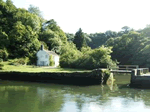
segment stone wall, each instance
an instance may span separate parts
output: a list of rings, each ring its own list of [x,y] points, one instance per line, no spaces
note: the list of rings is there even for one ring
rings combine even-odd
[[[130,87],[139,88],[150,88],[150,75],[145,75],[143,74],[143,70],[141,69],[134,69],[136,70],[132,70],[131,74],[131,78]],[[149,72],[149,70],[144,69],[147,71],[145,72],[144,70],[144,73]]]
[[[104,70],[100,69],[96,69],[90,72],[79,72],[67,73],[61,72],[63,73],[57,73],[59,72],[55,73],[45,72],[36,73],[30,72],[32,73],[24,72],[0,72],[0,79],[5,80],[15,80],[24,81],[41,82],[53,83],[68,84],[81,85],[85,85],[102,84],[106,84],[107,80],[109,76],[109,74],[104,72]]]

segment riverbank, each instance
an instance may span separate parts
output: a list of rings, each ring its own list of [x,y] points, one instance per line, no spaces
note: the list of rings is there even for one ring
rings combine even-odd
[[[91,70],[77,69],[66,68],[54,67],[51,66],[47,67],[46,66],[44,67],[45,66],[41,67],[33,65],[10,65],[10,63],[8,62],[3,62],[1,63],[5,66],[4,67],[2,67],[2,71],[1,69],[0,72],[30,72],[28,73],[35,72],[37,73],[42,72],[65,72],[69,73],[74,72],[91,72]]]
[[[8,62],[3,62],[2,64],[4,65],[0,71],[0,79],[5,80],[15,80],[22,81],[39,82],[43,82],[54,83],[65,84],[82,85],[89,85],[102,84],[106,84],[108,77],[109,79],[110,74],[109,70],[105,69],[100,69],[88,70],[78,69],[62,68],[56,67],[58,68],[50,67],[42,67],[27,65],[10,65],[10,63]]]
[[[10,71],[1,71],[0,74],[0,79],[5,80],[14,80],[23,81],[38,82],[55,83],[63,84],[84,85],[93,85],[102,84],[106,84],[107,80],[109,77],[109,75],[105,69],[96,69],[89,72],[72,72],[68,73],[70,72],[26,72]]]

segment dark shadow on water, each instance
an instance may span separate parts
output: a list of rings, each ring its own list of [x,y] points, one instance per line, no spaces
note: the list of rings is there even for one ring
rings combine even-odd
[[[85,83],[84,82],[76,83],[70,83],[66,82],[66,84],[64,81],[62,82],[58,80],[40,80],[32,81],[28,81],[24,80],[26,81],[20,80],[1,80],[0,78],[0,81],[5,81],[12,82],[10,81],[16,82],[20,82],[29,83],[33,83],[34,84],[35,83],[40,85],[44,84],[45,85],[52,85],[50,84],[55,85],[60,85],[64,86],[62,85],[67,86],[74,86],[85,87],[92,86],[101,85],[99,84]]]
[[[117,88],[121,89],[128,88],[128,89],[132,88],[128,85],[130,84],[121,84],[117,86],[119,87]]]
[[[118,84],[117,87],[118,85],[118,89],[134,89],[132,90],[137,89],[142,90],[146,89],[144,90],[150,90],[150,86],[149,85],[145,86],[138,85],[136,86],[132,86],[129,84]]]

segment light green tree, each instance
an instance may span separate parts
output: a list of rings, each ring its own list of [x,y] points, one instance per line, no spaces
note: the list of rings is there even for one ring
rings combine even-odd
[[[39,8],[40,7],[32,6],[34,5],[29,5],[28,11],[31,13],[36,15],[40,17],[41,18],[43,18],[42,13]]]

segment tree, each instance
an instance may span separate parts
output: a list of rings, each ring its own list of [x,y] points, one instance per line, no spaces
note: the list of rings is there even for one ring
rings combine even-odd
[[[73,42],[74,38],[74,34],[69,33],[65,33],[67,38],[67,41],[72,42]]]
[[[11,0],[7,0],[6,3],[2,1],[0,1],[0,29],[4,30],[2,31],[4,32],[8,35],[9,32],[12,28],[14,22],[15,22],[13,18],[14,14],[15,14],[16,8],[13,4]]]
[[[36,15],[40,17],[41,18],[43,18],[42,13],[39,8],[40,7],[32,6],[34,5],[29,5],[28,11],[31,13]]]
[[[127,64],[139,65],[141,67],[150,67],[150,57],[149,59],[150,55],[150,39],[149,37],[145,37],[139,33],[134,31],[131,31],[127,34],[125,34],[120,37],[114,38],[110,38],[106,43],[107,46],[112,46],[113,48],[113,53],[111,54],[113,59],[117,59],[120,63],[121,64],[125,64],[129,65]]]
[[[67,40],[67,38],[65,34],[61,28],[59,27],[54,19],[52,19],[50,20],[45,22],[42,26],[42,32],[47,31],[51,32],[52,33],[53,33],[59,37],[62,41],[63,42],[65,43]]]
[[[86,42],[84,33],[83,33],[81,28],[78,28],[80,29],[76,32],[73,43],[75,44],[78,50],[81,50],[81,48],[87,46],[87,43]]]
[[[44,41],[47,45],[49,48],[49,50],[52,50],[59,54],[60,54],[60,50],[62,45],[67,43],[67,38],[65,33],[64,33],[53,19],[52,19],[48,21],[47,20],[44,24],[43,22],[42,29],[42,30],[40,34],[39,35],[39,39],[40,41]]]
[[[106,68],[107,66],[112,67],[116,66],[116,62],[114,62],[111,58],[110,52],[111,54],[112,52],[111,47],[105,47],[103,46],[99,48],[92,50],[88,47],[82,47],[82,52],[76,49],[72,46],[72,48],[70,45],[68,46],[63,47],[63,51],[66,51],[61,55],[60,62],[60,66],[63,67],[76,68],[89,69],[102,68]]]
[[[9,8],[9,11],[15,11],[16,9],[16,8],[13,4],[12,0],[6,0],[6,4]]]
[[[93,33],[95,34],[91,34],[90,33],[89,38],[91,38],[91,42],[87,44],[92,48],[97,48],[104,44],[105,44],[105,42],[109,39],[107,38],[111,38],[104,33]]]
[[[62,46],[61,50],[60,65],[61,67],[72,68],[76,68],[77,66],[76,67],[76,62],[82,54],[78,49],[77,51],[77,49],[73,43],[69,43],[65,44],[64,46]]]
[[[128,33],[131,29],[131,28],[127,26],[123,26],[125,27],[122,27],[122,30],[125,32],[123,33]]]
[[[8,53],[6,49],[7,48],[2,48],[4,49],[0,49],[0,60],[7,60],[9,54]]]
[[[143,30],[142,28],[141,32],[144,37],[150,37],[150,25],[147,25]]]
[[[9,42],[8,35],[4,32],[1,30],[0,31],[0,48],[2,49],[6,47],[6,49],[9,45]]]
[[[105,34],[108,38],[112,37],[116,37],[117,35],[117,33],[113,31],[109,30],[105,32]]]
[[[11,54],[11,57],[15,58],[16,57],[22,57],[26,56],[29,57],[33,55],[40,47],[40,43],[38,39],[37,39],[38,37],[36,33],[34,32],[33,31],[31,27],[29,26],[27,26],[23,25],[21,21],[17,21],[19,22],[14,23],[13,28],[10,32],[9,38],[11,45],[10,43],[9,49],[12,49],[10,50]]]
[[[16,12],[16,14],[14,16],[15,21],[18,22],[16,21],[21,21],[23,25],[27,26],[27,25],[31,27],[33,31],[37,32],[38,34],[40,32],[41,28],[42,25],[41,20],[38,16],[30,13],[26,10],[24,9],[18,9]]]

